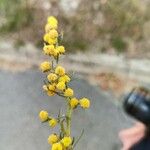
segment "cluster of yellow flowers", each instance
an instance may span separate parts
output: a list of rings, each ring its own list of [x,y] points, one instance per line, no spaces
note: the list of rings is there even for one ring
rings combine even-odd
[[[43,86],[43,90],[47,93],[48,96],[52,96],[57,95],[61,96],[66,99],[66,101],[68,105],[67,111],[65,116],[61,116],[61,114],[59,114],[57,118],[56,118],[49,116],[48,112],[44,110],[43,110],[39,113],[39,117],[42,122],[48,122],[50,127],[55,127],[58,123],[60,126],[60,134],[57,135],[56,133],[51,134],[48,138],[48,143],[52,145],[52,150],[73,150],[73,146],[74,142],[73,138],[71,138],[71,117],[73,109],[75,109],[79,106],[85,109],[90,107],[90,103],[89,99],[85,98],[78,99],[74,96],[74,92],[72,88],[69,87],[68,83],[71,82],[71,78],[68,73],[67,74],[65,68],[58,64],[59,57],[63,54],[65,53],[65,49],[63,45],[59,45],[59,40],[61,39],[62,35],[58,33],[57,29],[58,27],[58,22],[56,18],[52,16],[51,16],[49,17],[48,18],[47,23],[45,27],[44,44],[44,46],[43,51],[45,55],[49,55],[52,59],[51,61],[45,61],[41,63],[40,68],[41,71],[47,74],[47,79]]]

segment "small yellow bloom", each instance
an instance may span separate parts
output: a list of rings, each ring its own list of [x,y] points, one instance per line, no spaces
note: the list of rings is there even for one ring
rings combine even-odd
[[[64,146],[65,147],[69,147],[71,145],[72,141],[71,137],[64,137],[61,141],[61,142]]]
[[[74,93],[74,92],[71,88],[67,88],[64,93],[64,96],[68,97],[72,97]]]
[[[62,143],[54,143],[52,146],[52,150],[63,150],[63,148],[61,144]]]
[[[45,36],[43,38],[45,42],[48,42],[49,38],[49,34],[47,33],[43,35]]]
[[[54,45],[45,45],[43,49],[44,53],[47,55],[53,55],[55,49]]]
[[[55,73],[59,75],[60,76],[66,75],[65,74],[65,69],[61,66],[57,66],[55,70]]]
[[[43,85],[43,89],[44,91],[48,91],[48,89],[47,85]]]
[[[43,62],[42,62],[40,66],[41,71],[44,72],[49,71],[51,68],[51,63],[47,61]]]
[[[48,81],[53,81],[57,80],[58,76],[56,74],[52,73],[50,73],[47,77]]]
[[[89,99],[85,98],[82,98],[80,101],[80,106],[83,108],[89,108],[90,107],[90,103]]]
[[[53,84],[49,84],[48,87],[47,95],[50,96],[51,96],[55,95],[56,85],[54,82]]]
[[[48,33],[51,29],[50,23],[49,25],[48,22],[45,26],[45,32]]]
[[[57,38],[51,38],[49,37],[47,42],[50,44],[52,44],[52,45],[57,43]]]
[[[49,121],[49,125],[52,127],[55,127],[57,124],[57,120],[54,118],[53,118]]]
[[[53,29],[51,30],[50,30],[48,34],[49,34],[50,38],[52,38],[53,39],[58,37],[58,33],[57,30]]]
[[[75,108],[78,104],[79,102],[77,98],[73,98],[70,100],[70,104],[71,108]]]
[[[39,117],[42,122],[48,120],[48,112],[43,110],[44,111],[40,111],[39,116]]]
[[[57,140],[59,139],[57,135],[55,134],[51,134],[48,138],[48,142],[49,144],[53,144],[59,141]]]
[[[58,84],[56,86],[57,89],[60,90],[64,90],[66,87],[65,82],[61,81],[62,82],[58,82]]]
[[[64,54],[65,53],[65,49],[64,46],[58,46],[57,49],[60,54]]]
[[[60,82],[62,81],[66,83],[70,82],[71,79],[70,78],[68,75],[63,75],[65,76],[61,76],[59,79],[59,83]]]
[[[56,18],[52,16],[51,16],[49,17],[48,17],[47,21],[50,26],[51,29],[57,29],[58,22]]]
[[[53,55],[55,57],[57,57],[59,53],[57,49],[55,49]]]

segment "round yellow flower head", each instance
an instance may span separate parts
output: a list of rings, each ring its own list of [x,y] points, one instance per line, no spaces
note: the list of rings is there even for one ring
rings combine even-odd
[[[53,84],[49,84],[48,87],[47,95],[50,96],[54,96],[55,95],[56,85],[54,82]]]
[[[58,78],[56,74],[52,73],[50,73],[47,77],[48,81],[54,81],[58,79],[56,78]]]
[[[49,25],[48,22],[45,26],[45,32],[48,33],[51,29],[50,23]]]
[[[79,102],[77,98],[73,98],[70,100],[70,104],[71,108],[73,108],[77,107],[77,106]]]
[[[48,89],[47,85],[43,85],[43,89],[44,91],[48,91]]]
[[[53,55],[55,57],[57,57],[59,53],[57,49],[55,49]]]
[[[66,87],[65,82],[61,81],[62,82],[58,82],[58,84],[56,86],[57,89],[60,90],[64,90]]]
[[[52,44],[52,45],[57,43],[57,38],[50,38],[50,35],[47,42],[50,44]]]
[[[50,38],[52,38],[53,39],[58,37],[58,33],[57,30],[53,29],[51,30],[50,30],[48,34],[49,34]]]
[[[89,108],[90,107],[90,103],[89,99],[85,98],[82,98],[80,101],[80,106],[83,108]]]
[[[64,54],[65,53],[65,49],[64,46],[58,46],[57,49],[60,54]]]
[[[68,97],[72,97],[74,93],[74,92],[71,88],[67,88],[64,93],[64,96]]]
[[[52,150],[63,150],[62,144],[60,143],[54,143],[52,146]]]
[[[51,68],[51,63],[47,61],[43,62],[42,62],[40,66],[41,71],[44,72],[49,71]]]
[[[42,122],[43,122],[47,120],[48,120],[48,112],[43,110],[41,112],[40,110],[39,117]]]
[[[45,34],[44,35],[43,40],[48,43],[49,39],[49,34],[47,33]]]
[[[59,141],[57,140],[59,139],[57,135],[55,134],[51,134],[48,138],[48,142],[49,144],[53,144]]]
[[[55,49],[54,45],[44,45],[44,46],[43,50],[46,55],[53,55]]]
[[[65,74],[65,69],[61,66],[57,66],[55,70],[55,73],[59,75],[60,76],[66,75]]]
[[[48,17],[47,21],[50,26],[51,29],[57,29],[58,22],[56,18],[53,16],[49,16],[51,17]]]
[[[49,121],[49,125],[52,127],[55,127],[57,124],[57,120],[54,118],[53,118]]]
[[[59,79],[59,83],[60,82],[62,81],[66,83],[70,82],[71,79],[70,78],[68,75],[63,75],[65,76],[61,76]]]
[[[61,142],[64,146],[65,147],[69,147],[71,145],[72,141],[71,137],[64,137],[61,141]]]

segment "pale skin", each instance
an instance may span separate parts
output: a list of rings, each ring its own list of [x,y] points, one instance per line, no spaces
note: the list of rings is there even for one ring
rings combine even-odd
[[[123,145],[121,150],[130,150],[131,147],[137,143],[142,139],[145,137],[146,130],[146,126],[142,123],[141,122],[137,122],[133,127],[126,129],[121,130],[119,133],[119,138],[121,141]]]

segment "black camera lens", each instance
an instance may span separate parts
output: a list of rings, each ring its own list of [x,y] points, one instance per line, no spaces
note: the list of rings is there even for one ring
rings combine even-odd
[[[131,116],[147,125],[150,125],[150,108],[149,91],[147,89],[143,88],[137,88],[133,89],[125,98],[124,101],[123,106],[126,112]]]

